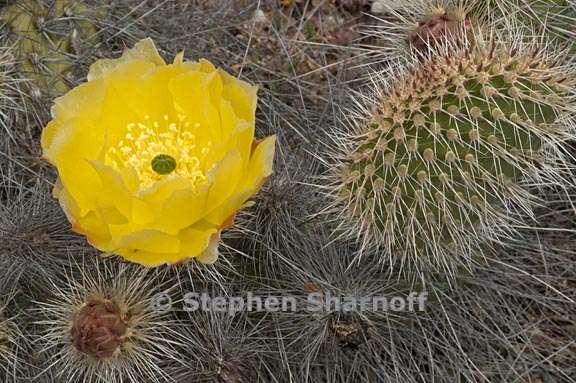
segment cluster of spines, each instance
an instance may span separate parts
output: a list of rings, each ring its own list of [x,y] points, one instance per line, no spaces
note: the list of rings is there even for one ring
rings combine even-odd
[[[366,47],[372,54],[376,62],[394,62],[399,65],[403,65],[407,62],[418,61],[426,58],[427,54],[448,42],[455,44],[464,44],[485,30],[490,30],[495,23],[495,18],[491,16],[490,6],[486,2],[479,0],[464,1],[460,0],[410,0],[403,2],[401,8],[398,2],[387,0],[380,0],[373,3],[372,11],[378,14],[384,14],[383,18],[377,18],[377,22],[365,32],[368,37],[377,39],[377,48],[370,46]]]
[[[175,350],[178,336],[174,332],[173,320],[165,316],[166,312],[159,309],[157,298],[162,291],[163,283],[162,274],[111,260],[82,262],[82,267],[71,261],[70,265],[56,270],[45,276],[40,277],[38,283],[49,287],[48,294],[37,301],[31,311],[41,333],[37,340],[43,367],[42,376],[54,376],[66,382],[129,382],[144,381],[157,382],[169,380],[163,364],[178,359]]]
[[[574,52],[575,47],[573,41],[576,36],[576,30],[573,29],[576,22],[576,3],[572,0],[492,0],[500,11],[502,15],[500,20],[502,25],[519,25],[525,27],[529,38],[533,35],[545,34],[552,38],[562,42],[567,42],[571,45],[570,49]]]
[[[495,239],[498,232],[513,232],[511,207],[528,214],[535,199],[521,184],[529,178],[558,182],[562,177],[555,161],[562,161],[561,150],[554,149],[573,133],[556,122],[569,111],[574,101],[574,81],[573,68],[565,67],[565,73],[541,50],[493,42],[486,48],[476,45],[432,56],[401,79],[380,91],[363,122],[335,166],[334,177],[336,203],[351,217],[355,235],[363,237],[365,246],[385,248],[393,257],[431,260],[438,266],[446,263],[446,256],[454,253],[469,254],[471,248],[478,248],[485,239]],[[551,148],[552,152],[543,157],[543,151]],[[350,225],[350,218],[343,224]]]
[[[4,382],[15,382],[22,376],[22,362],[21,358],[23,353],[23,345],[24,336],[21,332],[16,322],[16,318],[10,315],[6,309],[6,302],[4,302],[0,309],[0,379]],[[13,299],[10,295],[9,299]]]

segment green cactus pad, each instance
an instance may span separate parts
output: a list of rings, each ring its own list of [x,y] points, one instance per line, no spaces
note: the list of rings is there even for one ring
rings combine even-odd
[[[457,252],[469,246],[477,232],[487,230],[509,202],[529,206],[530,198],[520,185],[523,179],[538,172],[541,150],[544,144],[553,141],[558,128],[555,123],[564,110],[564,98],[569,92],[568,82],[573,79],[547,65],[544,55],[537,50],[524,53],[493,44],[489,49],[469,48],[429,60],[384,90],[369,114],[369,120],[360,130],[338,170],[338,199],[346,205],[349,214],[356,220],[355,227],[368,235],[370,239],[401,255],[417,249],[422,255],[439,256],[438,248],[451,247]]]
[[[59,94],[69,90],[70,84],[65,77],[73,70],[78,54],[79,47],[93,45],[97,42],[97,30],[94,24],[94,20],[102,15],[102,7],[89,7],[81,2],[70,0],[60,0],[45,2],[34,0],[24,0],[3,8],[0,12],[0,18],[8,27],[11,32],[10,36],[17,46],[21,72],[33,82],[33,86],[49,94]]]

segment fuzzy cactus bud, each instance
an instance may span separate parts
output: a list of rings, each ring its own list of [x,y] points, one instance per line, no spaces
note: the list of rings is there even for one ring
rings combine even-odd
[[[412,46],[419,51],[424,51],[432,44],[440,42],[444,40],[449,40],[453,42],[457,42],[465,37],[466,30],[470,28],[470,21],[463,11],[457,12],[452,12],[442,9],[437,12],[426,16],[423,20],[419,21],[418,26],[409,33],[409,41]]]
[[[128,315],[122,311],[118,304],[110,300],[92,298],[79,310],[75,316],[71,333],[74,347],[79,351],[83,353],[99,359],[111,358],[124,343],[128,327]]]

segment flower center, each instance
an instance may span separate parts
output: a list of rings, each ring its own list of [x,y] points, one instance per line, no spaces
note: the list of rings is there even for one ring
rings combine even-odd
[[[202,165],[206,156],[210,151],[211,142],[198,142],[196,133],[200,127],[200,124],[191,125],[182,114],[177,116],[177,121],[172,121],[166,114],[161,121],[151,121],[147,115],[142,122],[128,123],[125,136],[115,145],[109,148],[105,155],[105,163],[116,170],[128,168],[134,169],[137,174],[140,184],[140,190],[145,189],[161,179],[168,177],[186,177],[190,182],[192,187],[196,187],[206,180]]]
[[[172,157],[168,155],[164,154],[159,154],[152,159],[151,164],[152,169],[158,174],[163,175],[169,174],[175,170],[177,166],[176,160]]]

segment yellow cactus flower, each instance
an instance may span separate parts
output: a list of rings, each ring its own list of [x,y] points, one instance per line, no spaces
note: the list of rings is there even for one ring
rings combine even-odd
[[[52,110],[53,118],[42,132],[43,156],[58,169],[59,176],[54,192],[72,225],[73,230],[86,236],[89,242],[103,252],[117,254],[130,261],[151,267],[177,263],[192,258],[204,263],[216,262],[221,231],[233,223],[235,215],[260,188],[272,171],[275,146],[274,135],[257,142],[254,137],[257,88],[216,68],[208,61],[184,62],[182,53],[178,54],[172,64],[166,64],[157,51],[152,39],[145,39],[123,53],[120,58],[99,60],[91,66],[87,81],[56,100]]]

